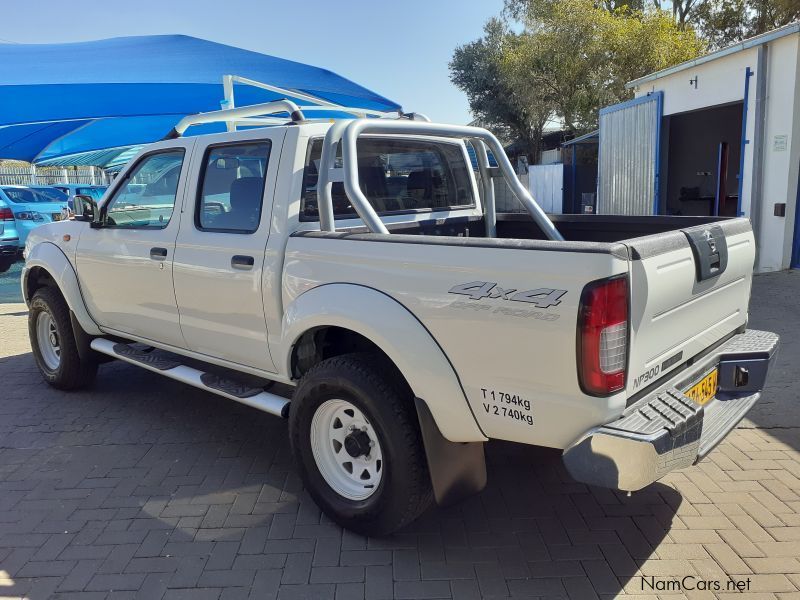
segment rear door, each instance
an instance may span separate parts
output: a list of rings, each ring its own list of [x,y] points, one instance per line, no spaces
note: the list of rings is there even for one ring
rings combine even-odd
[[[179,309],[181,330],[190,350],[209,356],[266,371],[274,371],[267,340],[267,328],[263,307],[263,285],[280,285],[279,274],[264,273],[264,259],[269,233],[275,184],[285,129],[265,130],[261,129],[233,142],[218,143],[198,140],[188,197],[175,252],[174,277],[175,293]]]
[[[631,334],[627,390],[629,395],[637,393],[746,324],[755,254],[755,245],[750,223],[745,219],[735,219],[626,241],[631,253]]]

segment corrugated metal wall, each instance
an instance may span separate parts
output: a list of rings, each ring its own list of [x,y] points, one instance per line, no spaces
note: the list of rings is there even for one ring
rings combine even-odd
[[[657,195],[659,133],[661,114],[661,91],[651,95],[602,109],[599,118],[600,129],[597,214],[654,215]]]
[[[559,214],[563,213],[563,197],[564,165],[560,164],[535,165],[529,166],[528,171],[529,184],[528,188],[534,199],[546,213]]]
[[[561,148],[555,148],[557,149],[546,150],[541,152],[541,156],[538,164],[542,165],[546,165],[560,163],[562,162],[561,152]]]

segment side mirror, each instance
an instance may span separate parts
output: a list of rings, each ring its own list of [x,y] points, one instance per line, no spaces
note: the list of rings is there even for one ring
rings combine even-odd
[[[96,200],[88,195],[76,195],[73,200],[74,204],[74,208],[75,220],[90,222],[92,227],[100,226],[99,216],[100,218],[100,212]]]

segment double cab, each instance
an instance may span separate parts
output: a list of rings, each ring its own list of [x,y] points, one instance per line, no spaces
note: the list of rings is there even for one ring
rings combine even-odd
[[[34,355],[45,381],[61,389],[89,386],[102,360],[118,359],[288,419],[290,444],[303,482],[321,508],[337,522],[358,532],[384,535],[405,526],[435,501],[447,505],[483,488],[487,479],[483,445],[490,439],[561,449],[568,472],[578,481],[625,491],[640,490],[672,470],[690,466],[708,454],[758,401],[779,341],[775,334],[747,329],[755,242],[747,218],[575,215],[545,215],[516,176],[497,139],[484,129],[430,123],[420,118],[311,120],[290,102],[261,106],[262,111],[291,115],[278,125],[190,137],[180,135],[195,122],[236,121],[239,109],[184,120],[166,140],[145,147],[112,184],[101,202],[78,195],[75,218],[37,228],[28,237],[22,282]],[[519,200],[520,213],[497,214],[493,197],[502,184]],[[275,382],[289,386],[290,394],[274,393]]]

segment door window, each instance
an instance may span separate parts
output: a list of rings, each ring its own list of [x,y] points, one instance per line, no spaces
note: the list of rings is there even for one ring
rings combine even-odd
[[[202,179],[202,185],[197,206],[196,225],[202,231],[248,234],[256,232],[260,221],[266,175],[271,145],[267,139],[260,141],[211,147],[207,150]]]
[[[168,225],[175,206],[178,184],[184,156],[184,149],[175,149],[146,156],[134,168],[110,201],[106,213],[106,227],[131,228],[162,229]]]

